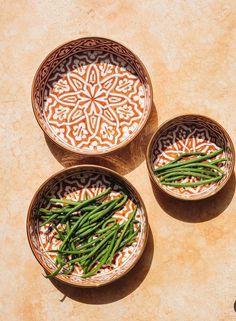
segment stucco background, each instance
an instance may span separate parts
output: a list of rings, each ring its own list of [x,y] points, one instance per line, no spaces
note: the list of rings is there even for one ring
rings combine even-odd
[[[0,1],[0,78],[0,125],[1,136],[0,171],[1,196],[0,233],[0,321],[55,321],[68,320],[85,321],[90,320],[131,321],[236,321],[236,234],[235,230],[236,216],[235,175],[220,193],[210,199],[190,204],[172,199],[152,189],[145,162],[145,152],[150,136],[159,124],[171,117],[181,114],[194,112],[209,116],[220,122],[227,129],[235,144],[236,124],[236,1],[200,0],[176,1],[112,1],[108,0],[66,1]],[[33,256],[28,245],[25,226],[28,205],[36,189],[50,175],[66,166],[86,162],[99,163],[119,171],[131,181],[142,195],[147,208],[151,229],[150,236],[146,250],[138,265],[125,277],[112,285],[98,289],[82,289],[70,288],[53,281],[46,280],[42,275],[43,270]],[[124,150],[106,159],[80,159],[58,148],[45,138],[32,113],[30,95],[32,79],[37,68],[46,55],[55,47],[69,40],[90,35],[107,37],[119,41],[135,52],[145,64],[151,76],[154,92],[154,102],[152,114],[147,125],[140,135]]]

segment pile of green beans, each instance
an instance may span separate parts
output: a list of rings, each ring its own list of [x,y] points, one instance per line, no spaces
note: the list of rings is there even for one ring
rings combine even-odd
[[[101,269],[103,265],[112,265],[113,259],[117,253],[134,242],[140,230],[140,222],[134,218],[138,209],[136,205],[126,222],[120,223],[112,216],[125,205],[128,199],[127,195],[120,193],[121,197],[104,201],[113,189],[109,187],[103,192],[89,199],[78,202],[65,199],[60,199],[50,198],[49,201],[53,206],[51,209],[39,208],[39,218],[40,226],[47,225],[48,229],[54,233],[56,238],[61,241],[60,245],[58,249],[48,251],[57,253],[55,261],[57,268],[50,274],[46,276],[48,278],[56,276],[58,273],[71,274],[74,270],[76,264],[80,265],[83,270],[82,278],[87,278],[93,276]]]
[[[222,148],[220,149],[209,154],[201,152],[183,153],[179,156],[169,163],[161,167],[154,169],[154,173],[159,179],[161,184],[176,187],[194,187],[219,181],[225,175],[223,171],[216,165],[228,160],[225,158],[220,158],[213,161],[208,161],[224,152]],[[199,179],[194,182],[188,182],[184,183],[180,181],[188,177],[195,177]],[[182,160],[187,157],[189,159]]]

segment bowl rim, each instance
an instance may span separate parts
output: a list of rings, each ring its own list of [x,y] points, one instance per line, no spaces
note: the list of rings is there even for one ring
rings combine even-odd
[[[99,165],[84,164],[82,165],[77,165],[65,168],[53,174],[42,183],[37,189],[34,194],[32,198],[27,212],[26,225],[26,230],[28,242],[30,246],[32,252],[38,263],[42,266],[46,273],[50,274],[51,270],[47,266],[40,258],[37,253],[34,247],[30,234],[30,219],[32,210],[37,196],[41,191],[48,183],[59,175],[75,170],[75,171],[92,170],[97,170],[101,173],[112,176],[119,179],[121,183],[129,187],[134,194],[141,205],[146,222],[146,226],[144,230],[144,238],[143,245],[140,249],[140,251],[135,259],[129,268],[119,275],[117,275],[112,279],[102,283],[98,283],[93,285],[76,284],[75,282],[68,280],[68,281],[63,278],[63,276],[59,275],[52,277],[67,285],[83,288],[95,288],[107,285],[121,278],[127,274],[137,263],[141,257],[145,249],[147,242],[149,231],[149,226],[148,217],[145,205],[140,194],[134,186],[124,177],[115,171]]]
[[[122,43],[117,41],[110,38],[101,37],[97,36],[85,36],[87,37],[82,37],[65,42],[51,50],[42,61],[36,71],[32,81],[31,90],[31,103],[34,115],[36,119],[39,126],[44,133],[51,141],[68,151],[74,153],[78,155],[92,156],[109,155],[114,152],[119,150],[126,146],[134,140],[140,133],[146,124],[150,116],[153,103],[153,88],[150,76],[146,67],[139,57],[131,50],[127,46]],[[99,39],[109,41],[122,46],[126,49],[130,51],[138,61],[144,72],[145,76],[147,79],[147,83],[150,88],[150,103],[147,104],[147,112],[143,122],[141,125],[132,137],[132,138],[124,142],[117,146],[115,146],[110,149],[106,151],[99,151],[95,153],[89,153],[86,151],[77,151],[73,149],[59,141],[55,140],[51,134],[47,132],[41,123],[37,114],[36,104],[34,100],[34,89],[36,80],[41,69],[46,62],[50,57],[52,55],[59,49],[64,47],[64,46],[79,40],[92,40],[94,39]]]
[[[210,197],[216,194],[226,185],[230,178],[234,170],[235,164],[235,150],[233,142],[231,138],[228,133],[224,127],[211,117],[200,114],[194,113],[189,113],[187,114],[180,114],[166,120],[160,125],[152,136],[149,142],[146,152],[146,163],[151,180],[154,184],[154,185],[160,189],[165,193],[174,198],[185,201],[196,201],[205,199]],[[229,143],[230,148],[232,153],[232,159],[231,161],[232,165],[230,169],[229,173],[224,182],[212,191],[210,195],[201,195],[195,198],[188,198],[179,195],[175,195],[169,191],[164,189],[163,187],[156,178],[153,172],[151,163],[150,158],[152,150],[153,144],[154,144],[159,133],[167,124],[172,122],[182,117],[201,117],[205,121],[209,121],[214,123],[226,137]]]

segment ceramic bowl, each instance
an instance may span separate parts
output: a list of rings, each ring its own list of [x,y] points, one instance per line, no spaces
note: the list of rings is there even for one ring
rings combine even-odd
[[[234,169],[235,157],[234,147],[231,139],[226,131],[222,126],[212,119],[205,116],[191,114],[176,117],[162,124],[153,136],[148,146],[146,158],[149,173],[153,183],[166,193],[176,198],[184,200],[200,200],[211,196],[218,192],[228,181]],[[208,153],[220,148],[220,147],[224,149],[223,156],[229,160],[220,168],[225,172],[225,176],[220,181],[213,183],[196,187],[178,188],[170,186],[162,185],[153,172],[153,169],[164,165],[171,161],[182,153],[200,151]],[[219,155],[218,157],[223,157]]]
[[[150,113],[152,102],[152,90],[150,78],[146,69],[138,57],[124,46],[112,40],[95,37],[89,37],[71,41],[53,50],[43,61],[37,71],[33,81],[32,90],[32,105],[35,116],[40,126],[47,136],[56,143],[68,150],[79,154],[92,155],[106,154],[123,147],[133,140],[144,126]]]
[[[35,194],[32,200],[28,211],[27,222],[27,233],[30,246],[35,257],[47,273],[51,273],[55,268],[55,253],[50,252],[46,252],[52,245],[57,246],[57,241],[53,235],[53,232],[48,233],[48,227],[39,227],[38,210],[41,207],[46,207],[48,202],[45,196],[60,198],[66,197],[74,200],[85,199],[87,194],[90,197],[98,194],[108,187],[112,184],[113,188],[111,197],[116,195],[121,190],[125,192],[129,197],[125,206],[115,214],[116,219],[124,222],[134,208],[137,203],[138,209],[136,215],[136,219],[140,221],[141,229],[136,240],[133,244],[122,249],[113,261],[112,268],[105,267],[99,271],[101,272],[89,278],[81,278],[82,271],[77,266],[71,275],[59,274],[55,278],[68,284],[83,287],[95,287],[107,284],[116,280],[126,274],[137,262],[141,256],[146,244],[148,232],[148,223],[147,216],[144,204],[140,196],[134,187],[124,178],[115,172],[111,170],[98,166],[84,165],[79,166],[71,167],[63,170],[55,174],[42,184]]]

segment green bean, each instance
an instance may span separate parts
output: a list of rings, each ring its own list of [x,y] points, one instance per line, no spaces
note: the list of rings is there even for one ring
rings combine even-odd
[[[47,215],[52,215],[54,213],[64,214],[68,212],[73,208],[71,207],[63,207],[65,208],[61,207],[63,208],[53,208],[49,210],[44,208],[40,208],[39,211],[39,212],[43,213]],[[87,211],[91,211],[95,209],[97,207],[95,206],[86,206],[88,207],[81,208],[80,212],[82,213]],[[63,215],[59,215],[58,218],[62,218],[65,216]]]
[[[133,232],[134,233],[126,238],[121,242],[119,247],[114,255],[119,252],[126,246],[130,244],[132,244],[133,241],[140,231],[140,225],[137,230]],[[114,256],[113,257],[114,259]]]
[[[85,230],[83,233],[82,235],[83,237],[90,234],[92,228],[95,232],[96,234],[96,229],[105,223],[110,220],[110,216],[114,213],[110,212],[108,216],[109,217],[106,217],[105,221],[100,221],[99,223],[95,222],[93,223],[89,223],[89,224],[85,226],[83,224],[83,227]],[[81,238],[81,234],[82,232],[77,231],[75,234],[75,236],[78,236],[78,238]],[[85,233],[86,231],[86,234],[83,234]],[[89,234],[88,232],[89,230]]]
[[[91,215],[91,213],[94,211],[90,212],[83,216],[83,220],[82,218],[80,226],[84,229],[86,230],[86,229],[90,228],[92,224],[90,224],[92,223],[88,221],[90,220],[88,220]],[[78,231],[77,230],[76,235],[79,235],[80,232]],[[109,203],[109,204],[113,202],[114,201],[110,201],[105,203]],[[94,225],[95,227],[95,222]]]
[[[113,209],[115,210],[119,209],[127,202],[128,196],[127,195],[123,195],[123,199],[122,197],[118,198],[122,200],[116,205],[117,206]]]
[[[73,225],[77,220],[81,218],[81,216],[74,216],[74,215],[70,217],[70,219],[72,222]],[[48,219],[50,215],[42,215],[44,216],[40,216],[40,220],[41,219],[45,220]],[[61,215],[57,215],[56,220],[60,220],[59,221],[63,219],[64,218],[64,214],[63,216]]]
[[[197,177],[202,178],[212,178],[208,175],[206,175],[199,173],[195,173],[191,171],[186,171],[182,170],[180,173],[176,172],[172,172],[161,177],[160,180],[161,182],[165,180],[167,178],[171,176],[175,176],[176,174],[180,174],[188,177],[189,176]]]
[[[129,226],[126,231],[123,237],[123,239],[127,237],[133,233],[134,231],[134,226],[135,222],[140,223],[139,221],[135,220],[133,219],[135,218],[133,218],[129,225]]]
[[[211,176],[218,176],[218,173],[215,172],[211,170],[207,170],[207,169],[203,167],[203,168],[199,166],[199,170],[198,168],[193,168],[195,167],[191,168],[184,167],[183,166],[184,170],[188,170],[193,171],[197,173],[200,173]],[[182,168],[183,167],[178,168],[181,170]]]
[[[68,270],[63,273],[67,275],[68,275],[72,273],[74,269],[74,265],[72,264]]]
[[[52,225],[58,234],[60,239],[63,240],[64,239],[64,235],[62,233],[57,227],[55,224],[52,224]]]
[[[89,263],[88,268],[84,271],[85,275],[88,271],[90,271],[94,264],[98,261],[99,261],[100,258],[104,256],[104,255],[107,251],[107,248],[103,249],[97,256],[98,257],[94,257],[96,258],[90,261],[92,263]]]
[[[84,223],[84,221],[85,223],[90,215],[90,212],[85,213],[83,216],[80,217],[80,222],[78,226],[78,229],[80,227],[84,227],[85,226]]]
[[[95,255],[94,256],[83,261],[82,264],[84,272],[85,275],[90,269],[91,269],[95,262],[96,263],[107,251],[109,246],[111,242],[110,239],[95,253]],[[102,254],[103,252],[103,255]]]
[[[87,251],[88,250],[88,253],[89,251],[90,253],[91,249],[88,249],[86,250],[86,249],[81,250],[78,248],[74,249],[62,250],[50,250],[45,252],[47,252],[58,253],[72,255],[78,255],[82,254],[87,253]]]
[[[133,222],[130,222],[129,227],[126,231],[123,237],[123,239],[127,238],[128,237],[132,234],[134,233],[134,224],[131,223]],[[132,230],[132,233],[130,233],[130,230]],[[139,224],[141,223],[139,222],[138,222]]]
[[[222,153],[223,149],[221,147],[220,149],[207,155],[192,159],[175,163],[169,165],[169,164],[163,166],[153,170],[155,171],[153,172],[157,173],[166,169],[172,168],[175,167],[184,166],[182,165],[187,165],[204,161],[205,160],[210,159]]]
[[[121,242],[119,247],[116,253],[118,252],[124,247],[128,244],[132,242],[133,239],[137,236],[140,231],[140,225],[137,230],[133,232],[133,234],[128,237]]]
[[[100,222],[95,225],[95,226],[88,229],[79,235],[80,239],[82,237],[84,237],[90,234],[103,224],[103,221]]]
[[[203,152],[186,152],[188,153],[183,153],[179,156],[169,163],[168,164],[176,163],[177,162],[181,159],[188,156],[192,156],[196,155],[197,157],[197,155],[204,156],[207,154]]]
[[[79,227],[79,225],[83,217],[82,216],[81,220],[78,220],[67,235],[66,236],[62,243],[60,247],[61,250],[65,244],[66,244],[73,234],[77,227]]]
[[[93,245],[94,244],[95,244],[100,241],[106,236],[109,234],[107,233],[105,233],[105,234],[98,237],[97,238],[90,241],[86,244],[83,245],[78,248],[78,250],[77,250],[72,253],[72,251],[62,250],[61,249],[57,250],[51,250],[47,252],[55,252],[71,254],[79,254],[81,251],[82,250]],[[120,229],[122,226],[123,225],[120,225]]]
[[[140,230],[140,225],[137,230],[133,232],[133,234],[128,237],[128,238],[121,242],[119,249],[118,248],[117,252],[119,251],[125,246],[129,243],[131,243],[131,242],[139,232]],[[101,257],[106,253],[107,249],[105,246],[105,249],[102,250],[95,259],[92,260],[88,268],[87,269],[89,272],[92,267],[100,258]]]
[[[100,211],[105,207],[111,204],[116,203],[117,203],[113,209],[114,211],[118,209],[125,204],[128,198],[128,196],[126,195],[122,195],[122,196],[116,199],[110,200],[104,203],[103,203],[94,210],[95,211],[90,212],[90,218],[92,219],[103,216],[101,213],[105,214],[104,213],[103,211]]]
[[[102,228],[103,229],[108,225],[106,224],[112,223],[116,223],[116,219],[114,218],[112,218],[108,220],[103,223]]]
[[[67,207],[62,208],[64,207],[60,208],[55,208],[49,209],[41,208],[40,207],[39,212],[48,214],[59,213],[63,213],[71,209],[71,207],[69,207],[65,206]]]
[[[129,231],[129,235],[132,235],[133,231],[133,224],[130,224]]]
[[[212,165],[214,165],[225,161],[229,161],[228,160],[227,158],[220,158],[222,159],[217,159],[209,163]]]
[[[177,172],[181,172],[183,169],[187,171],[191,171],[193,172],[207,174],[205,175],[217,176],[218,174],[214,172],[203,167],[202,169],[201,164],[197,164],[200,165],[196,168],[192,167],[189,167],[191,164],[187,167],[183,166],[179,167],[180,168],[175,168],[167,170],[162,172],[155,176],[159,177],[164,175],[168,173]]]
[[[95,214],[101,210],[105,207],[109,206],[110,204],[114,202],[114,200],[109,200],[101,204],[97,207],[93,208],[95,209],[91,211],[90,214],[90,215],[94,215]]]
[[[183,178],[186,178],[186,176],[182,175],[183,176],[179,175],[181,176],[175,176],[165,179],[165,182],[168,182],[175,181],[179,180]]]
[[[200,164],[202,168],[203,167],[204,167],[212,169],[217,171],[221,173],[221,174],[225,174],[224,173],[219,167],[206,163],[203,163],[199,164],[191,164],[191,167],[199,167]],[[186,167],[184,166],[186,165],[182,166],[180,167],[182,168]]]
[[[93,275],[108,261],[113,258],[112,253],[116,253],[123,246],[131,243],[138,232],[134,226],[136,226],[135,214],[137,210],[137,205],[127,221],[120,224],[117,223],[116,219],[112,217],[114,213],[127,203],[128,196],[121,192],[121,196],[106,201],[101,203],[95,200],[110,193],[111,187],[105,191],[90,199],[86,195],[86,199],[80,202],[76,202],[69,200],[59,200],[54,198],[50,199],[53,203],[60,203],[68,205],[60,208],[43,209],[42,207],[39,211],[40,215],[39,218],[44,220],[43,224],[52,221],[52,226],[57,233],[55,237],[62,241],[57,250],[51,250],[45,252],[54,252],[57,254],[55,260],[57,267],[51,274],[47,275],[48,278],[55,276],[63,270],[64,275],[68,275],[72,273],[76,264],[78,264],[83,268],[83,273],[82,277],[88,277]],[[61,227],[58,227],[58,224],[65,224]]]
[[[40,228],[41,227],[45,225],[50,222],[57,217],[58,214],[56,213],[54,214],[52,214],[47,220],[40,224]]]
[[[98,223],[95,228],[93,228],[85,232],[81,235],[80,236],[80,237],[84,237],[90,234],[91,234],[94,230],[96,234],[96,228],[102,226],[100,225],[104,222],[102,221]],[[107,235],[109,233],[115,229],[116,229],[117,225],[120,229],[120,225],[116,224],[112,225],[114,226],[110,226],[110,227],[106,232],[105,234]]]
[[[106,227],[96,231],[96,235],[102,234],[103,233],[110,229],[112,229],[110,228],[114,226],[118,224],[117,223],[115,223]]]
[[[116,230],[113,237],[112,241],[107,250],[104,256],[101,261],[92,271],[82,275],[81,277],[86,278],[94,275],[107,261],[111,252],[114,247],[115,240],[118,232],[118,230]]]
[[[98,220],[102,217],[104,216],[112,210],[120,199],[115,199],[107,208],[90,216],[89,218],[89,222],[92,223]]]
[[[90,212],[89,211],[86,215],[85,213],[82,219],[81,220],[81,224],[79,225],[85,227],[87,225],[88,227],[91,223],[92,222],[87,221],[88,219],[91,215],[96,214],[98,209],[104,208],[106,206],[114,202],[112,201],[114,200],[109,200],[111,201],[108,201],[99,206],[95,209]],[[88,224],[84,224],[86,221],[88,222],[86,223]]]
[[[118,202],[120,199],[121,201],[125,198],[122,194],[122,196],[116,199],[113,199],[106,202],[97,207],[95,210],[90,213],[92,218],[94,216],[95,216],[99,213],[101,213],[101,209],[102,211],[104,207],[107,207],[111,205],[109,204],[118,203]],[[118,204],[117,204],[115,208],[113,209],[116,209],[117,205],[120,205]]]
[[[89,199],[84,201],[85,202],[80,203],[73,208],[69,211],[67,212],[63,221],[66,221],[67,219],[70,215],[71,214],[76,211],[77,211],[83,207],[84,207],[94,201],[101,197],[106,195],[110,193],[111,192],[111,188],[110,187],[103,192]]]
[[[70,231],[70,224],[68,220],[66,223],[66,230],[68,234]]]
[[[173,168],[168,170],[166,170],[157,175],[157,177],[159,177],[168,173],[177,172],[181,172],[182,170],[186,170],[190,168],[189,166],[191,166],[191,171],[197,172],[200,171],[204,172],[212,176],[218,176],[218,174],[213,171],[215,170],[223,175],[225,173],[219,168],[217,166],[211,165],[207,163],[195,163],[197,164],[183,165],[177,168]],[[209,170],[205,169],[203,168],[209,168]],[[197,169],[193,168],[196,167],[197,167]],[[210,170],[211,168],[212,170],[212,171]]]
[[[83,208],[82,207],[80,211],[82,212],[91,211],[97,208],[96,206],[91,205],[89,206]]]
[[[78,230],[75,234],[75,235],[79,235],[89,229],[96,226],[98,224],[96,222],[90,225],[87,225]]]
[[[51,273],[47,275],[45,275],[45,278],[50,278],[57,275],[61,270],[65,264],[61,264],[56,268],[58,269],[56,269]]]
[[[81,204],[77,205],[74,207],[69,211],[68,211],[62,220],[62,223],[66,222],[66,221],[70,216],[71,214],[79,210],[79,209],[84,205]]]
[[[205,184],[207,184],[218,181],[223,177],[221,176],[217,176],[219,177],[214,177],[210,179],[203,180],[194,182],[181,183],[177,183],[162,182],[163,185],[166,185],[176,187],[192,187],[199,186]]]
[[[82,259],[85,260],[91,257],[100,249],[102,245],[106,243],[114,234],[116,232],[115,230],[113,231],[106,236],[91,252],[86,256]]]
[[[53,198],[49,198],[50,203],[59,203],[66,204],[70,205],[77,206],[80,204],[82,204],[82,202],[79,202],[66,199],[59,199]]]
[[[134,218],[137,211],[137,205],[136,205],[128,220],[125,224],[121,233],[118,239],[117,240],[115,245],[108,260],[109,264],[110,263],[114,255],[120,244],[127,229],[132,219]]]

